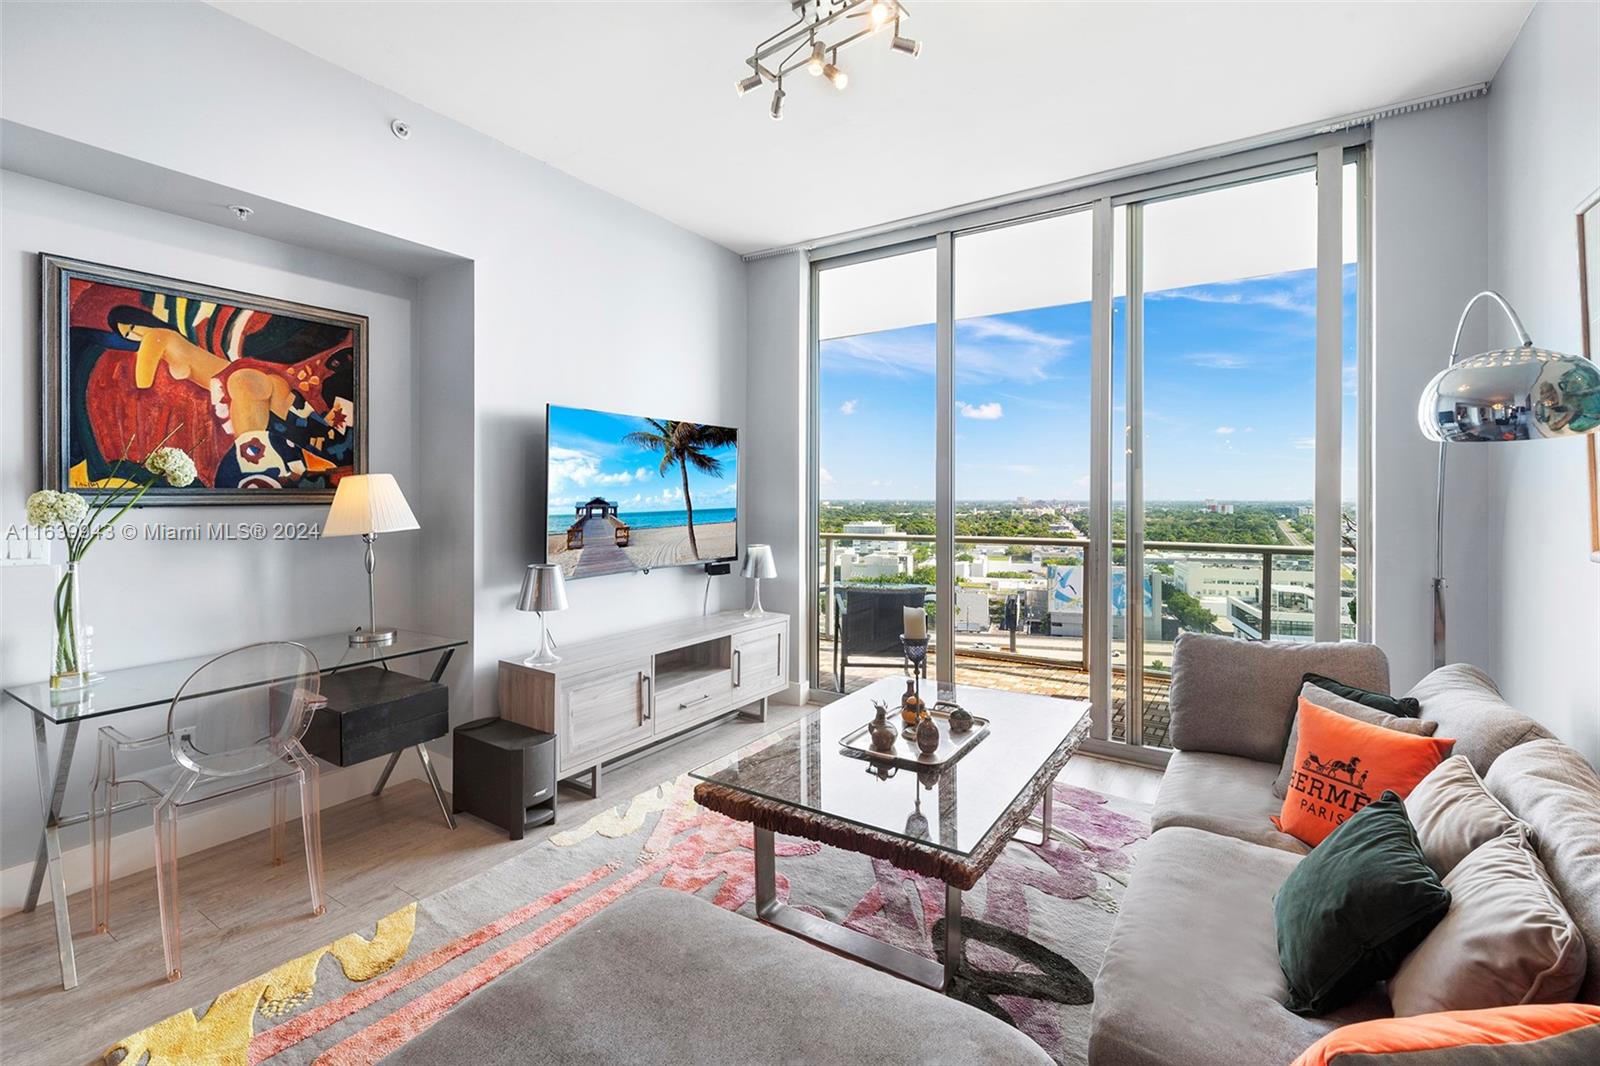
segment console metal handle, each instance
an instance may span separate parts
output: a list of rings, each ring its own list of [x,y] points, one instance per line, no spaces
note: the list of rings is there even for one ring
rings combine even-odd
[[[650,675],[642,673],[640,675],[641,681],[643,720],[647,721],[652,718],[652,679]]]
[[[691,700],[685,701],[679,703],[680,709],[686,709],[695,705],[705,702],[711,698],[711,694],[708,693]]]
[[[739,649],[734,649],[733,654],[734,675],[733,680],[733,687],[740,687],[742,683],[742,651]]]

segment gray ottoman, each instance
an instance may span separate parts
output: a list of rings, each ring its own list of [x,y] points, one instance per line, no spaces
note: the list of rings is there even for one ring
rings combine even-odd
[[[669,889],[641,889],[607,908],[486,988],[472,994],[425,1033],[385,1059],[385,1063],[467,1064],[477,1066],[595,1063],[670,1066],[682,1063],[757,1066],[764,1064],[1051,1064],[1043,1050],[1015,1029],[972,1007],[845,959],[692,896]]]

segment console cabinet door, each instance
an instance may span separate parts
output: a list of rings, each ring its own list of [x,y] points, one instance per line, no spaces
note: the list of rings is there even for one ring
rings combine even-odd
[[[648,660],[642,660],[560,681],[556,732],[563,767],[649,739],[654,731],[649,692],[650,678]]]
[[[763,693],[769,693],[784,684],[786,678],[787,626],[782,624],[738,635],[733,638],[734,692],[753,692],[752,699]]]

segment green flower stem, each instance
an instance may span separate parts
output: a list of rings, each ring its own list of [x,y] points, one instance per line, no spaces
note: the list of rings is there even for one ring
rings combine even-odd
[[[76,572],[69,569],[62,577],[56,590],[55,609],[57,632],[57,648],[54,674],[58,675],[71,674],[78,672],[78,651],[74,608]]]

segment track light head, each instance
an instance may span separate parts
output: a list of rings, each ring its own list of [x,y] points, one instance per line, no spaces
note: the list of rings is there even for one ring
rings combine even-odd
[[[813,42],[811,53],[806,63],[806,68],[812,76],[819,76],[823,74],[826,63],[824,47],[821,42]]]
[[[830,62],[825,65],[823,74],[836,90],[842,91],[847,87],[849,79],[846,73]]]
[[[763,79],[759,71],[753,71],[749,76],[736,82],[736,94],[741,97],[747,93],[761,86]]]
[[[921,41],[901,36],[897,33],[891,42],[891,46],[893,50],[915,57],[920,55]]]
[[[782,121],[782,107],[785,94],[780,81],[774,93],[771,104],[770,111],[771,118],[775,121]]]
[[[880,27],[888,21],[894,13],[894,4],[885,0],[874,0],[869,10],[869,17],[871,24],[874,28]]]

